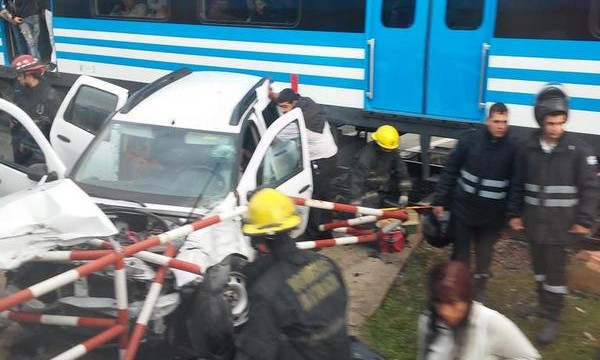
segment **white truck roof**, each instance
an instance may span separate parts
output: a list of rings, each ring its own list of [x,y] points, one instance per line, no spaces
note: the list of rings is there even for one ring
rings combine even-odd
[[[232,113],[239,102],[261,79],[260,77],[243,74],[206,71],[202,72],[194,72],[168,85],[152,94],[142,101],[127,113],[118,113],[113,117],[116,120],[165,126],[172,126],[209,131],[239,133],[239,124],[229,125]]]

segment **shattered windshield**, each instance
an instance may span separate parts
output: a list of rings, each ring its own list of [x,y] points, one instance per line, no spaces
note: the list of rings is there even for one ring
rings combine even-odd
[[[112,121],[101,133],[74,169],[71,178],[90,195],[99,197],[148,203],[190,207],[199,199],[198,206],[207,208],[222,200],[232,188],[235,164],[235,135],[153,125]]]

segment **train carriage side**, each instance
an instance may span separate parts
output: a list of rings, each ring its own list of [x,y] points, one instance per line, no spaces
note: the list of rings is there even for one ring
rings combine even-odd
[[[125,13],[120,0],[54,0],[54,35],[58,57],[59,80],[69,83],[75,75],[83,74],[108,79],[133,89],[183,65],[198,70],[232,71],[273,77],[276,82],[288,83],[290,74],[300,74],[300,92],[327,106],[334,121],[372,128],[384,122],[393,122],[401,131],[421,134],[421,146],[429,148],[429,136],[457,137],[467,129],[482,125],[487,106],[500,100],[510,105],[512,124],[524,130],[535,127],[531,106],[536,92],[547,82],[564,82],[572,98],[572,118],[568,125],[571,130],[595,137],[600,134],[600,0],[266,0],[270,14],[257,14],[254,0],[132,0],[138,10]]]

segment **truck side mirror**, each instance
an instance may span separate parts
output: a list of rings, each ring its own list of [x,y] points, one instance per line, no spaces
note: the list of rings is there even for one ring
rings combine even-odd
[[[47,176],[46,182],[54,181],[58,179],[57,173],[53,171],[48,173],[47,165],[42,163],[36,163],[38,164],[33,164],[28,167],[26,171],[27,177],[31,180],[39,182],[44,176]]]

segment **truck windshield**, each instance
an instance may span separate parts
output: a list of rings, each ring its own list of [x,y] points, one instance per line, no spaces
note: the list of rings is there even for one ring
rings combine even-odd
[[[223,199],[232,188],[234,177],[236,143],[234,134],[218,133],[171,127],[113,121],[97,137],[73,170],[71,178],[90,195],[105,198],[136,201],[142,203],[192,207],[199,198],[198,207],[210,207]]]

